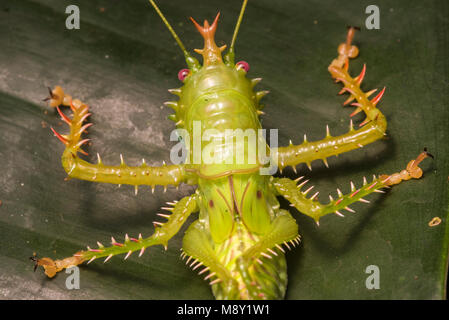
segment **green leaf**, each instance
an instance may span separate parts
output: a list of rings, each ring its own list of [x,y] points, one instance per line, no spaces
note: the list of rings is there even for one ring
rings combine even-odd
[[[50,280],[41,271],[34,273],[29,257],[35,252],[39,255],[62,258],[98,241],[107,243],[112,235],[117,239],[125,235],[151,234],[156,213],[164,203],[191,193],[194,189],[186,185],[163,193],[159,188],[153,196],[147,187],[134,196],[133,187],[91,183],[76,180],[64,181],[65,173],[59,161],[64,147],[51,135],[50,126],[64,133],[67,129],[55,112],[41,100],[47,95],[47,86],[59,85],[91,106],[93,127],[88,130],[93,144],[87,148],[92,162],[99,151],[105,163],[118,164],[121,153],[130,165],[139,163],[143,156],[149,164],[156,165],[169,160],[171,123],[167,118],[170,111],[159,106],[171,97],[167,89],[180,86],[176,73],[185,66],[181,52],[152,8],[145,0],[111,1],[77,1],[81,14],[81,29],[67,31],[65,7],[74,2],[63,0],[4,0],[0,5],[0,160],[2,171],[0,175],[0,297],[10,299],[211,299],[212,295],[207,284],[179,260],[179,250],[185,228],[170,242],[168,252],[156,246],[139,259],[135,254],[125,262],[117,256],[105,265],[97,261],[81,268],[81,290],[67,290],[64,284],[68,275],[63,273]],[[322,195],[339,188],[348,192],[350,180],[360,186],[363,176],[399,171],[426,146],[436,159],[423,162],[424,177],[392,188],[387,194],[370,197],[371,203],[353,206],[357,213],[323,218],[319,229],[311,219],[295,212],[302,237],[302,245],[288,253],[289,284],[286,299],[441,299],[445,297],[449,235],[448,212],[449,127],[448,4],[444,2],[376,1],[381,13],[379,30],[366,30],[365,25],[367,1],[250,1],[236,45],[236,58],[251,63],[250,77],[264,77],[259,87],[272,92],[264,99],[266,106],[263,124],[267,128],[279,128],[279,144],[299,143],[306,132],[309,141],[323,138],[328,123],[333,135],[345,133],[353,107],[341,108],[344,98],[336,95],[341,85],[333,83],[326,69],[336,56],[338,43],[344,42],[347,24],[362,27],[355,39],[361,55],[350,63],[350,72],[355,75],[367,64],[363,89],[387,87],[386,95],[378,106],[388,119],[388,135],[386,139],[340,157],[329,159],[330,169],[317,162],[310,174],[304,165],[298,168],[315,182]],[[191,15],[197,20],[212,19],[219,10],[221,15],[217,37],[219,45],[229,43],[240,8],[239,1],[200,0],[188,1],[159,1],[162,9],[189,49],[202,47],[202,40],[188,20]],[[368,275],[365,271],[369,265],[379,266],[380,289],[367,290],[365,284]],[[428,227],[428,221],[437,216],[443,220],[438,226]],[[293,172],[286,170],[286,176],[294,177]]]

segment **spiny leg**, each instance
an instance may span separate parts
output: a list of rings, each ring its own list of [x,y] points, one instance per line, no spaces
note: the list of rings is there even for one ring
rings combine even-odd
[[[283,271],[279,269],[279,264],[285,268],[285,262],[282,257],[279,257],[275,250],[280,250],[279,255],[285,252],[281,245],[283,244],[289,248],[288,241],[294,246],[299,243],[298,228],[296,222],[286,210],[281,210],[273,222],[271,227],[267,234],[261,237],[258,242],[246,250],[241,257],[236,258],[237,269],[240,274],[245,285],[244,288],[239,288],[238,283],[226,266],[219,260],[213,248],[213,243],[204,226],[200,221],[194,222],[187,231],[183,240],[183,253],[180,254],[184,260],[188,255],[189,257],[186,262],[194,270],[201,266],[204,267],[199,273],[199,275],[209,271],[209,275],[205,277],[205,280],[213,280],[209,283],[216,288],[213,289],[217,299],[242,299],[240,291],[244,289],[248,290],[249,298],[254,299],[269,299],[275,297],[279,297],[279,293],[272,292],[274,288],[269,288],[266,284],[277,280],[286,282],[286,274],[275,274]],[[275,283],[275,287],[279,287],[280,283]],[[255,271],[257,279],[254,278]],[[275,255],[274,260],[272,255]]]
[[[194,270],[200,266],[205,266],[199,272],[200,275],[206,272],[210,272],[205,278],[205,280],[213,279],[210,283],[211,285],[215,285],[219,283],[223,290],[223,299],[239,299],[238,292],[238,285],[236,281],[232,276],[229,270],[220,262],[213,249],[211,239],[207,232],[205,227],[201,221],[197,220],[189,226],[183,239],[183,253],[180,254],[184,260],[186,256],[190,256],[185,263],[190,265]]]
[[[275,260],[279,258],[275,250],[280,250],[283,254],[284,252],[281,246],[283,244],[290,248],[287,242],[291,242],[293,246],[299,243],[298,227],[295,219],[291,216],[289,212],[281,209],[275,219],[273,220],[269,231],[259,239],[259,241],[245,251],[237,260],[237,266],[251,298],[254,299],[273,299],[274,297],[281,298],[276,293],[272,292],[272,288],[268,287],[263,287],[257,288],[255,278],[250,271],[250,267],[253,266],[263,268],[266,273],[270,273],[270,265],[272,264],[273,254]],[[263,272],[256,272],[256,277],[262,276]],[[259,284],[262,282],[258,280]],[[286,281],[286,278],[282,280]],[[275,271],[282,272],[278,270]]]
[[[351,44],[354,34],[356,28],[350,27],[348,33],[346,43],[341,43],[338,49],[339,55],[337,59],[333,60],[328,69],[334,79],[338,82],[342,82],[344,87],[339,93],[349,92],[350,96],[344,103],[345,106],[349,103],[358,108],[350,115],[352,116],[362,111],[366,114],[366,118],[360,125],[360,129],[354,130],[351,119],[349,130],[346,134],[334,137],[330,134],[328,126],[326,129],[326,137],[322,140],[314,142],[308,142],[305,134],[304,141],[301,145],[294,145],[290,142],[290,146],[277,148],[278,165],[281,170],[287,166],[292,166],[296,172],[296,165],[305,162],[311,171],[311,161],[321,159],[328,167],[327,158],[331,156],[336,155],[362,147],[383,137],[387,127],[386,119],[376,106],[385,92],[385,88],[371,100],[368,98],[377,90],[372,90],[366,93],[361,90],[360,86],[365,76],[366,65],[358,76],[353,78],[348,74],[349,58],[355,58],[358,54],[358,48]],[[357,102],[351,103],[355,98]]]
[[[136,194],[139,185],[151,185],[153,190],[156,185],[161,185],[165,187],[170,184],[177,186],[181,182],[186,181],[187,177],[183,165],[164,165],[161,167],[151,167],[146,165],[145,160],[140,167],[127,166],[121,155],[121,164],[118,166],[111,166],[103,164],[99,155],[97,164],[92,164],[83,160],[78,157],[77,153],[80,152],[87,155],[80,147],[91,139],[81,139],[81,136],[92,123],[84,124],[84,121],[90,116],[89,107],[85,104],[78,100],[72,100],[71,96],[65,94],[61,87],[57,86],[50,93],[50,106],[56,107],[63,121],[67,123],[70,127],[70,133],[67,135],[58,134],[53,128],[51,128],[55,135],[66,147],[62,156],[62,164],[69,177],[90,181],[120,184],[129,184],[135,186]],[[69,106],[73,112],[72,120],[68,117],[60,110],[59,105]]]
[[[164,223],[158,222],[154,222],[155,229],[154,234],[147,238],[144,238],[139,234],[138,238],[131,238],[126,234],[124,243],[120,243],[111,237],[111,242],[112,246],[108,247],[103,246],[100,242],[97,242],[98,248],[93,249],[89,247],[87,251],[79,251],[72,256],[61,260],[53,260],[49,258],[41,258],[43,259],[31,258],[36,262],[36,266],[43,266],[48,277],[54,277],[57,272],[69,267],[78,265],[86,261],[89,263],[98,258],[107,257],[103,262],[107,262],[112,256],[126,253],[125,260],[135,251],[140,250],[139,257],[142,255],[147,247],[157,245],[163,245],[166,249],[169,240],[177,233],[190,214],[198,210],[196,195],[192,195],[182,199],[172,207],[163,209],[172,211],[172,215],[157,214],[169,220]]]
[[[330,194],[330,202],[324,205],[317,201],[318,192],[314,193],[309,199],[307,195],[313,187],[309,188],[301,192],[308,180],[302,181],[303,176],[294,181],[287,178],[273,178],[273,185],[278,193],[289,201],[298,211],[311,217],[319,224],[319,219],[327,214],[334,213],[340,216],[344,216],[340,211],[345,210],[351,212],[356,212],[348,206],[356,201],[370,202],[363,198],[373,192],[384,192],[380,189],[388,187],[392,185],[398,184],[402,181],[413,179],[419,179],[422,175],[422,170],[418,166],[423,159],[433,156],[425,150],[416,159],[409,162],[405,170],[389,175],[380,175],[377,179],[374,175],[373,181],[368,183],[365,177],[361,188],[357,189],[351,181],[351,193],[343,195],[341,191],[337,188],[338,197],[335,201]]]

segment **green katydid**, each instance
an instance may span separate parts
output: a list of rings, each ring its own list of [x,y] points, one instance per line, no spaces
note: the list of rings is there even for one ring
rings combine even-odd
[[[47,258],[35,259],[36,265],[43,266],[47,275],[51,277],[65,268],[105,257],[105,262],[115,255],[124,254],[126,259],[135,251],[141,256],[148,247],[156,245],[167,247],[169,241],[180,229],[190,215],[199,211],[198,219],[190,225],[184,236],[181,257],[210,282],[216,299],[283,299],[287,285],[286,250],[299,243],[300,238],[296,221],[287,210],[281,209],[277,197],[284,197],[299,211],[314,219],[317,224],[322,216],[329,214],[343,216],[342,211],[354,211],[348,206],[357,201],[368,202],[365,197],[402,181],[422,177],[422,171],[418,166],[421,161],[431,155],[425,150],[402,171],[389,175],[375,176],[369,183],[364,177],[363,186],[357,189],[351,181],[351,192],[343,195],[338,188],[336,199],[331,196],[327,205],[318,202],[318,191],[308,198],[312,187],[305,186],[308,181],[303,176],[297,179],[277,178],[260,172],[268,165],[259,161],[236,163],[238,152],[246,154],[253,147],[250,140],[237,145],[241,150],[230,154],[221,154],[235,139],[213,145],[221,160],[208,164],[191,161],[151,168],[144,161],[140,167],[127,166],[124,161],[118,166],[105,165],[98,155],[98,163],[93,164],[80,159],[77,152],[85,153],[81,148],[88,140],[80,137],[91,124],[84,124],[90,113],[87,105],[65,93],[61,87],[57,86],[50,93],[50,105],[56,107],[63,120],[70,126],[70,134],[64,135],[52,131],[66,145],[61,161],[69,177],[98,182],[133,185],[137,189],[140,185],[163,186],[185,184],[198,185],[197,192],[165,207],[167,214],[159,214],[167,222],[154,222],[154,234],[146,238],[140,235],[134,238],[127,235],[122,243],[111,238],[111,246],[105,246],[99,242],[97,247],[77,252],[73,256],[60,260]],[[192,136],[197,122],[202,130],[213,130],[219,138],[224,138],[226,130],[258,130],[262,128],[258,117],[262,114],[260,100],[267,92],[253,90],[260,80],[246,78],[250,67],[245,61],[235,62],[234,46],[248,0],[244,0],[230,46],[225,54],[226,46],[218,47],[214,39],[219,17],[219,13],[211,25],[206,20],[203,26],[191,19],[204,39],[204,48],[194,50],[204,58],[202,64],[190,54],[154,1],[149,0],[173,36],[184,54],[188,69],[182,69],[178,75],[184,86],[169,91],[178,97],[178,101],[171,101],[164,103],[175,111],[170,117],[179,129],[188,133],[185,143],[189,159],[195,158]],[[338,56],[328,68],[332,78],[344,85],[339,94],[350,93],[345,103],[357,107],[353,114],[364,112],[367,118],[355,130],[351,121],[349,132],[340,136],[331,136],[328,127],[324,140],[309,142],[305,136],[303,144],[270,149],[265,143],[262,149],[269,150],[269,156],[280,170],[288,166],[295,169],[298,164],[305,163],[311,168],[311,161],[322,160],[327,167],[327,158],[362,147],[383,137],[387,126],[386,119],[377,106],[384,93],[385,88],[372,98],[375,90],[365,93],[360,87],[365,75],[366,67],[355,79],[348,74],[349,60],[358,56],[358,48],[351,43],[356,29],[351,27],[348,32],[347,40],[338,47]],[[60,105],[69,106],[74,113],[71,118],[61,112]],[[229,149],[236,150],[233,144]]]

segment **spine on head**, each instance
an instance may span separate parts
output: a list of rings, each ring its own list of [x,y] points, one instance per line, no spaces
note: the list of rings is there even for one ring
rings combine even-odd
[[[202,28],[193,18],[190,18],[205,40],[205,44],[203,49],[195,49],[196,52],[203,55],[203,65],[209,65],[223,63],[221,52],[225,50],[226,46],[218,47],[215,42],[214,38],[218,20],[220,13],[218,13],[212,25],[210,25],[206,19]],[[195,72],[199,70],[201,66],[197,59],[191,56],[174,30],[156,4],[153,0],[149,0],[149,1],[164,23],[183,52],[188,66],[191,71]],[[224,61],[226,65],[234,65],[234,59],[235,55],[234,50],[234,46],[247,4],[248,0],[243,0],[242,6],[240,12],[228,52],[224,56]]]
[[[226,49],[226,44],[219,48],[216,44],[214,38],[216,32],[218,20],[220,15],[219,12],[211,26],[206,19],[204,22],[204,26],[200,26],[191,16],[190,18],[196,28],[203,37],[204,39],[204,49],[195,49],[193,50],[203,56],[203,66],[218,64],[223,63],[221,52]]]

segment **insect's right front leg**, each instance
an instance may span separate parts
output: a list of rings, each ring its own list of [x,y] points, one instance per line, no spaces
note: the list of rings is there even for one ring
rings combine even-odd
[[[348,32],[346,43],[341,43],[338,49],[339,56],[331,62],[328,68],[331,75],[337,82],[341,82],[344,86],[339,95],[346,92],[350,94],[349,98],[344,102],[344,106],[350,103],[357,109],[350,115],[352,116],[363,111],[366,116],[365,120],[359,125],[360,129],[354,129],[351,119],[349,131],[345,134],[338,136],[331,136],[328,128],[324,139],[313,142],[309,142],[304,135],[304,142],[298,146],[291,143],[288,147],[281,147],[273,154],[277,159],[278,165],[280,169],[291,165],[295,171],[296,164],[305,163],[311,170],[311,162],[315,160],[322,160],[327,166],[327,158],[336,155],[356,149],[360,148],[384,137],[387,127],[387,123],[385,117],[376,106],[385,92],[385,88],[377,94],[374,98],[368,99],[378,89],[364,92],[360,87],[365,75],[366,66],[357,77],[353,78],[348,74],[349,58],[355,58],[358,54],[358,48],[351,44],[355,30],[352,26]]]
[[[90,116],[89,107],[85,104],[78,100],[72,100],[71,96],[64,93],[62,87],[56,86],[50,93],[50,97],[46,100],[50,100],[50,106],[56,107],[63,121],[67,123],[70,127],[70,133],[66,135],[59,134],[52,128],[55,135],[65,146],[65,150],[62,156],[62,164],[69,177],[96,182],[101,182],[119,184],[128,184],[136,186],[136,193],[138,185],[150,185],[153,189],[157,185],[167,186],[168,185],[177,185],[181,182],[186,181],[187,177],[183,165],[164,165],[161,167],[153,167],[147,166],[144,161],[141,166],[137,167],[126,166],[121,156],[121,164],[118,166],[111,166],[103,164],[98,154],[98,164],[93,164],[83,160],[78,157],[78,152],[88,154],[81,148],[83,144],[87,143],[90,139],[81,139],[81,136],[92,123],[84,124],[85,120]],[[71,119],[64,114],[59,107],[61,105],[69,106],[74,113]]]

